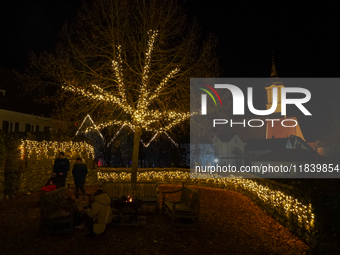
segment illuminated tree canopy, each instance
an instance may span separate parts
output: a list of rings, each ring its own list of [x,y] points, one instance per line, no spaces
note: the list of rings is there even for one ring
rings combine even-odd
[[[92,84],[93,92],[73,85],[69,82],[65,80],[65,85],[61,86],[64,90],[72,92],[90,100],[112,104],[112,108],[118,107],[126,114],[131,116],[131,120],[112,120],[108,122],[101,123],[96,126],[100,129],[108,126],[117,125],[126,125],[134,130],[139,127],[146,130],[150,130],[160,132],[168,131],[173,126],[188,118],[191,114],[187,113],[181,113],[174,111],[161,111],[157,109],[154,110],[149,108],[153,101],[158,99],[162,90],[166,87],[170,79],[174,77],[180,70],[178,67],[170,71],[161,81],[152,92],[149,88],[149,84],[148,79],[149,75],[153,49],[156,37],[159,32],[150,30],[148,34],[149,37],[145,54],[145,59],[139,92],[139,97],[136,104],[130,105],[127,100],[126,89],[122,68],[121,45],[117,45],[117,55],[112,63],[118,89],[118,95],[115,95],[108,91],[106,91],[99,86]],[[167,125],[164,127],[156,124],[161,121]]]
[[[56,105],[56,117],[60,119],[77,121],[90,114],[98,128],[128,126],[135,131],[133,163],[138,164],[138,150],[135,156],[135,149],[143,131],[162,132],[167,131],[189,118],[189,87],[190,77],[212,77],[217,75],[218,69],[218,63],[214,53],[217,39],[210,35],[206,41],[202,42],[197,24],[188,20],[182,8],[177,1],[153,0],[121,1],[101,0],[93,0],[90,5],[84,5],[74,22],[65,25],[61,33],[61,38],[54,53],[44,53],[39,56],[33,55],[30,69],[26,78],[26,86],[40,92],[40,97],[54,101]],[[90,126],[87,131],[91,130]]]

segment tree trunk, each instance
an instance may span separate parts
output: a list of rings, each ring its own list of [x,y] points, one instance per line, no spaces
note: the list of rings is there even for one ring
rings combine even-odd
[[[139,156],[139,149],[141,133],[141,130],[138,126],[135,130],[134,136],[133,151],[132,160],[131,179],[131,183],[136,183],[137,181],[138,160]]]

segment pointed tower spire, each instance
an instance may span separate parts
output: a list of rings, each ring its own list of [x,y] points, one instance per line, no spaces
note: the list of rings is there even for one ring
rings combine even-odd
[[[270,82],[266,84],[269,86],[265,88],[267,91],[267,111],[269,108],[270,110],[272,106],[273,92],[273,88],[276,88],[277,90],[277,107],[274,113],[281,113],[281,90],[284,86],[280,80],[277,73],[276,66],[275,68],[274,55],[272,51],[272,66],[270,78],[276,78],[274,79],[270,79]]]
[[[271,73],[270,77],[273,78],[278,78],[277,70],[276,69],[274,59],[274,55],[272,51],[272,64]]]

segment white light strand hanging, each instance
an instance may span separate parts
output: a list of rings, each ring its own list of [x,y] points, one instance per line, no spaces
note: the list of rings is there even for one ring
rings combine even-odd
[[[115,135],[112,139],[108,144],[107,147],[111,146],[110,145],[115,139],[118,135],[125,125],[122,125],[120,129],[117,131]]]
[[[149,146],[153,140],[157,137],[158,133],[158,131],[151,139],[149,142],[150,143],[145,144],[141,138],[141,142],[144,146],[145,147],[149,147]]]
[[[103,140],[105,140],[105,139],[98,128],[97,128],[89,114],[87,114],[87,115],[84,119],[82,123],[78,129],[76,133],[77,136],[79,132],[84,123],[85,123],[86,119],[90,119],[90,120],[95,127],[91,130],[96,129],[98,133],[99,133]],[[159,133],[160,132],[156,132],[155,134],[148,143],[144,143],[144,142],[141,138],[140,140],[144,147],[148,147],[151,143],[157,136]],[[123,124],[112,139],[108,144],[107,147],[111,146],[110,145],[115,139],[119,134],[123,128],[124,128],[125,124]],[[169,136],[167,132],[163,132],[176,147],[178,147],[178,144]],[[134,133],[135,131],[134,129],[130,127],[131,128]]]
[[[142,139],[140,139],[140,141],[143,145],[144,147],[148,147],[155,138],[157,137],[158,133],[157,131],[156,133],[147,144],[144,143]],[[135,134],[135,130],[133,129],[132,130]]]
[[[103,136],[96,125],[95,124],[93,120],[92,119],[88,113],[87,115],[84,119],[81,125],[78,129],[76,133],[77,136],[79,132],[84,123],[85,123],[86,119],[89,119],[92,123],[94,127],[94,129],[96,129],[103,140],[105,140]]]
[[[89,115],[87,115],[82,122],[75,135],[78,135],[79,131],[85,122]]]
[[[178,144],[169,136],[167,132],[164,132],[165,134],[173,144],[177,147],[178,147]]]

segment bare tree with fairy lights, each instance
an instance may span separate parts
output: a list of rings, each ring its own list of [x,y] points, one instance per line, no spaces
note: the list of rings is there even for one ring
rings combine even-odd
[[[26,77],[26,84],[28,88],[39,90],[41,97],[47,100],[53,100],[56,105],[56,117],[65,120],[76,121],[82,119],[89,114],[96,124],[87,128],[86,133],[94,129],[129,127],[134,133],[131,182],[136,182],[140,139],[142,134],[149,134],[149,137],[154,137],[162,133],[171,132],[172,127],[188,124],[189,112],[189,87],[190,77],[211,77],[217,75],[218,66],[214,51],[216,41],[212,35],[205,42],[201,41],[198,27],[195,22],[189,22],[182,8],[177,1],[167,0],[138,0],[134,1],[120,0],[93,0],[91,5],[84,5],[73,23],[64,27],[61,34],[61,39],[54,53],[44,53],[38,56],[32,54],[31,66]]]

